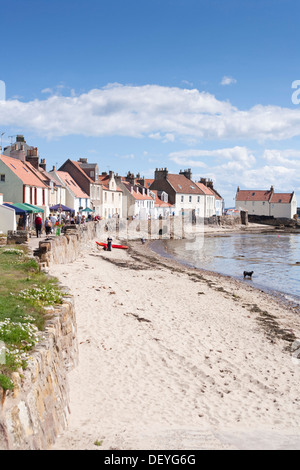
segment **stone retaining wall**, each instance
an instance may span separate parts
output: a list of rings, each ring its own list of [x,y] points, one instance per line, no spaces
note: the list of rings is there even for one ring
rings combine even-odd
[[[57,437],[67,426],[69,414],[69,393],[67,373],[77,365],[78,356],[76,326],[76,321],[72,298],[64,298],[64,304],[49,311],[50,319],[47,321],[43,341],[35,348],[26,370],[13,373],[14,392],[1,392],[0,417],[0,450],[48,450],[53,444]]]

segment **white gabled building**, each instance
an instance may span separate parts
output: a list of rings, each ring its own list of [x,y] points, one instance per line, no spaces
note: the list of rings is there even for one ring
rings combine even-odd
[[[235,206],[237,210],[241,210],[248,211],[248,215],[253,215],[280,218],[287,218],[292,219],[297,212],[297,203],[295,193],[275,193],[273,185],[269,190],[243,190],[237,189]]]
[[[3,194],[3,197],[6,202],[28,203],[39,207],[45,211],[48,206],[48,186],[43,181],[41,176],[33,166],[29,162],[20,160],[16,158],[0,155],[0,190]]]
[[[122,210],[124,218],[135,218],[143,220],[146,220],[153,216],[155,204],[155,195],[150,192],[149,188],[146,188],[140,184],[138,182],[134,175],[129,172],[126,177],[116,176],[116,181],[118,186],[123,194],[122,198],[123,202],[123,208]]]

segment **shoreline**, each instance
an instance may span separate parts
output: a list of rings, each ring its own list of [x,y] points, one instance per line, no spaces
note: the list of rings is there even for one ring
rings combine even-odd
[[[177,263],[190,269],[195,269],[201,272],[206,273],[210,275],[218,275],[235,280],[242,283],[243,287],[248,285],[247,281],[244,281],[236,276],[231,275],[222,273],[217,271],[213,271],[200,267],[199,268],[188,263],[183,260],[178,260],[173,256],[168,253],[163,247],[161,251],[151,248],[151,245],[156,244],[161,240],[150,240],[148,246],[150,251],[165,259],[168,259]],[[300,315],[300,296],[296,296],[292,294],[274,289],[270,288],[266,286],[257,284],[258,285],[252,285],[250,286],[259,291],[264,292],[275,298],[280,302],[286,307],[290,307],[294,309],[298,309]],[[212,235],[217,237],[221,234],[217,233],[205,233],[206,236]],[[229,235],[238,233],[240,232],[234,231],[232,232],[227,232]],[[256,233],[266,233],[264,232],[253,232]]]
[[[134,242],[129,243],[130,249],[107,252],[97,249],[94,242],[87,243],[83,253],[73,264],[52,266],[49,270],[74,295],[78,329],[79,351],[79,365],[70,375],[70,420],[68,429],[57,440],[54,449],[96,449],[101,450],[158,449],[300,449],[299,425],[300,421],[300,403],[298,396],[300,365],[294,362],[289,348],[300,336],[300,320],[293,309],[284,306],[270,295],[228,276],[186,267],[176,261],[163,258],[150,250],[149,246]],[[99,448],[94,445],[96,439],[102,444]]]

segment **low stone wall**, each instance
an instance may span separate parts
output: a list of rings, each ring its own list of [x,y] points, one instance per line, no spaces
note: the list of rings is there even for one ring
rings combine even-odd
[[[29,233],[26,231],[8,231],[7,234],[7,238],[6,243],[9,245],[14,244],[23,244],[28,242],[29,238]]]
[[[69,392],[67,374],[77,363],[78,356],[76,326],[76,321],[72,298],[65,298],[62,305],[49,311],[50,318],[47,322],[43,340],[34,350],[27,369],[13,374],[14,392],[2,392],[0,408],[0,450],[47,450],[53,445],[58,435],[66,428],[69,414]]]

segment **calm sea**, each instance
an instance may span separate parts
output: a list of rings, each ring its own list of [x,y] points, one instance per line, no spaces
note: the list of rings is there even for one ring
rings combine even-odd
[[[192,242],[184,240],[160,240],[152,243],[151,248],[158,253],[175,259],[190,266],[231,276],[238,279],[243,280],[243,271],[254,271],[252,281],[248,281],[255,287],[282,293],[288,299],[300,304],[300,234],[276,233],[236,233],[232,234],[204,235]]]

